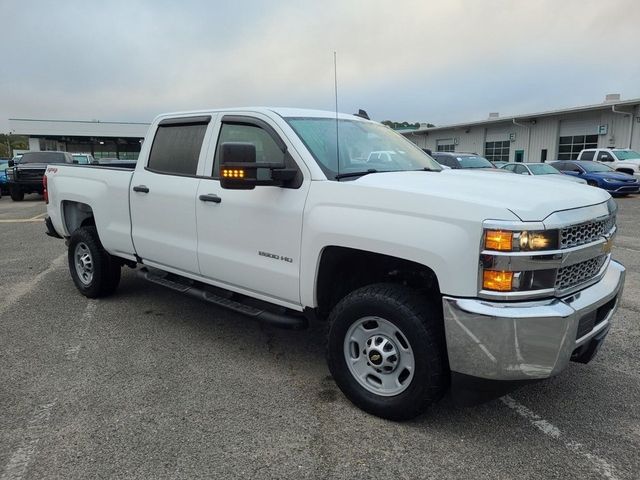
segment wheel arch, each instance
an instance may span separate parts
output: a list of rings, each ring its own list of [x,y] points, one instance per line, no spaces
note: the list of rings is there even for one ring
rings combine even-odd
[[[93,210],[91,206],[85,203],[67,200],[61,201],[62,213],[62,221],[68,237],[70,236],[79,228],[85,226],[96,226]]]
[[[320,254],[314,287],[317,315],[321,318],[326,318],[333,307],[350,292],[367,285],[384,282],[406,285],[435,298],[437,305],[441,305],[441,293],[438,278],[434,270],[428,266],[417,262],[385,254],[353,248],[333,245],[325,247]]]

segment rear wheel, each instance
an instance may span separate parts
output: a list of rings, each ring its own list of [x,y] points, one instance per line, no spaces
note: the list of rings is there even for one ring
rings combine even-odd
[[[80,228],[73,233],[70,240],[68,250],[68,260],[71,277],[79,291],[87,297],[94,298],[107,296],[115,292],[120,281],[121,267],[120,263],[105,250],[100,242],[96,228],[91,226]]]
[[[19,186],[12,185],[10,188],[10,195],[13,201],[23,201],[24,197],[24,193]]]
[[[351,401],[363,410],[378,416],[394,420],[403,420],[413,418],[423,412],[443,395],[448,385],[449,378],[446,357],[444,336],[440,310],[422,295],[404,286],[392,284],[376,284],[356,290],[341,300],[331,313],[328,347],[328,362],[330,370],[338,386]]]
[[[598,187],[598,183],[595,181],[591,180],[587,180],[587,184],[594,187]]]

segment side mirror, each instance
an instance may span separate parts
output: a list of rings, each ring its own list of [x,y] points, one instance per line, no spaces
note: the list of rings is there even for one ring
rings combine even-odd
[[[257,186],[282,186],[294,179],[297,173],[296,169],[287,169],[284,163],[256,163],[256,149],[254,144],[242,142],[226,142],[221,145],[220,156],[220,181],[222,189],[253,189]],[[270,179],[258,180],[258,169],[270,169]]]
[[[521,175],[529,175],[529,172],[525,171],[521,172]]]
[[[15,161],[12,159],[11,158],[8,162],[8,167],[14,167],[15,165]]]

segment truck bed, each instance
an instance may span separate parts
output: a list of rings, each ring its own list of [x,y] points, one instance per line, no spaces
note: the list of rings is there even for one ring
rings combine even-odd
[[[129,192],[133,169],[126,165],[108,166],[56,164],[47,168],[48,189],[50,206],[48,210],[54,227],[58,233],[64,236],[70,236],[69,225],[82,219],[69,208],[74,202],[91,205],[99,234],[108,252],[114,255],[135,260],[135,251],[131,236],[131,225],[129,207]],[[64,202],[58,197],[57,192],[64,192]]]

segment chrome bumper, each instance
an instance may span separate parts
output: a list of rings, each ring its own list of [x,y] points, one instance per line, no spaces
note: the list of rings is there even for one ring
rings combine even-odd
[[[443,309],[447,344],[450,367],[453,372],[493,380],[530,380],[546,378],[557,374],[564,369],[570,360],[573,352],[607,329],[621,297],[625,278],[625,268],[620,264],[612,260],[601,280],[593,285],[567,297],[525,302],[496,302],[443,296]],[[596,318],[594,326],[584,333],[584,327],[594,321],[594,314]]]

